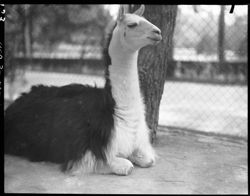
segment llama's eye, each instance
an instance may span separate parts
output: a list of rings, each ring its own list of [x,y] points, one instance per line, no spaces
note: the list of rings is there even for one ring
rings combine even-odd
[[[133,28],[137,26],[139,24],[135,23],[130,24],[126,25],[130,28]]]

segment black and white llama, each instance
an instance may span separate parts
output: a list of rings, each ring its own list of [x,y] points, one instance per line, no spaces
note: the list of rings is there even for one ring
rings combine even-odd
[[[32,161],[46,161],[60,163],[63,171],[82,172],[114,173],[120,175],[127,175],[133,170],[133,163],[142,167],[151,167],[155,162],[155,153],[150,143],[149,136],[149,130],[146,124],[145,117],[145,108],[140,91],[137,66],[138,52],[140,48],[150,44],[156,44],[162,39],[160,30],[154,25],[142,17],[145,8],[143,4],[134,14],[125,13],[124,7],[120,6],[116,27],[114,28],[108,51],[111,58],[111,64],[108,68],[108,72],[104,88],[100,88],[77,84],[73,84],[60,87],[51,86],[51,87],[41,85],[33,87],[29,93],[24,93],[12,104],[6,109],[4,119],[4,141],[5,153],[25,157]]]

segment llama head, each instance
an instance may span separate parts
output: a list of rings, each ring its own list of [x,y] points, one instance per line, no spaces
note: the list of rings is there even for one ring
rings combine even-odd
[[[128,49],[133,50],[138,50],[146,45],[157,44],[162,38],[160,29],[151,23],[143,17],[142,16],[144,12],[146,6],[142,5],[141,4],[140,8],[133,13],[132,14],[128,13],[125,13],[126,9],[125,5],[121,5],[119,11],[117,19],[117,25],[115,29],[114,28],[114,33],[118,33],[120,41],[122,45],[123,46]]]

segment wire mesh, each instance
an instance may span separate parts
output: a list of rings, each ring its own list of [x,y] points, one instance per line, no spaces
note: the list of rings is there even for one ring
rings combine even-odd
[[[173,56],[174,66],[170,66],[171,81],[166,82],[160,109],[160,117],[159,124],[209,132],[247,137],[247,118],[248,114],[247,109],[247,88],[248,90],[247,82],[248,78],[247,71],[247,41],[248,37],[247,32],[247,6],[236,6],[233,14],[229,14],[230,6],[225,6],[221,13],[222,6],[214,5],[208,6],[202,5],[198,6],[187,5],[183,6],[179,6],[174,37],[174,48]],[[223,50],[223,59],[220,58],[219,49],[221,42]],[[220,22],[221,14],[223,14],[223,23]],[[219,36],[219,32],[224,29],[222,36]],[[177,80],[183,82],[175,82]]]

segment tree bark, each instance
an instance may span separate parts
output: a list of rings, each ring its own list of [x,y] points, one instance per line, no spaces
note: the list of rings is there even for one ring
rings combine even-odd
[[[174,30],[177,12],[177,5],[145,5],[145,11],[143,16],[153,24],[160,28],[162,33],[163,40],[159,44],[155,46],[148,46],[140,50],[138,61],[138,66],[141,90],[143,94],[145,100],[146,110],[146,120],[148,125],[151,130],[151,142],[155,141],[158,124],[159,114],[159,108],[164,86],[165,81],[168,62],[172,56],[168,54],[171,50]],[[136,5],[134,6],[129,6],[130,12],[134,11],[141,5]]]

